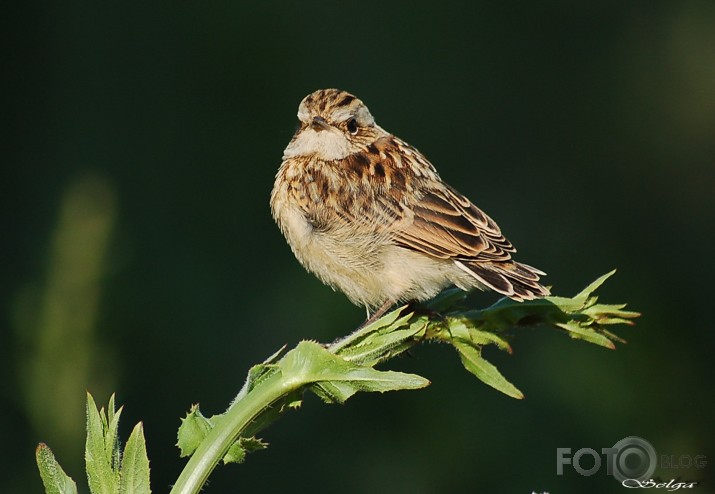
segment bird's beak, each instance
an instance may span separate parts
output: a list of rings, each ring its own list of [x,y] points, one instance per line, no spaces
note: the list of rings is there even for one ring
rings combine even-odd
[[[330,126],[322,117],[318,116],[317,116],[315,117],[314,117],[311,123],[311,127],[316,131],[320,131],[327,130],[331,127]]]

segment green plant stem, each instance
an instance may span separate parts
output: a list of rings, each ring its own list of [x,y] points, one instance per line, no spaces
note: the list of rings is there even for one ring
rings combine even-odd
[[[223,458],[244,429],[264,411],[281,398],[307,384],[296,377],[286,378],[282,373],[278,372],[264,381],[231,406],[215,425],[206,438],[190,458],[173,487],[170,494],[198,494],[213,470]]]
[[[182,422],[177,437],[182,456],[191,456],[173,487],[170,494],[198,494],[219,462],[243,462],[246,454],[268,446],[256,434],[270,425],[283,413],[299,406],[305,391],[313,392],[326,403],[343,403],[357,392],[382,392],[423,388],[431,383],[419,375],[373,368],[379,364],[425,341],[437,341],[453,345],[465,368],[483,382],[513,398],[522,398],[523,394],[482,356],[482,349],[489,344],[510,352],[509,329],[540,325],[554,326],[570,336],[609,348],[615,348],[614,341],[624,341],[607,329],[614,325],[631,324],[640,313],[624,310],[625,304],[600,304],[594,292],[613,272],[598,278],[574,297],[552,297],[524,302],[503,299],[483,310],[463,308],[465,293],[458,289],[446,290],[422,309],[406,306],[395,309],[378,320],[327,346],[313,341],[302,341],[285,354],[285,346],[262,363],[252,366],[243,387],[225,413],[206,418],[195,404]],[[113,397],[106,411],[98,410],[92,398],[88,396],[87,421],[87,473],[92,491],[149,493],[149,465],[141,425],[135,428],[122,455],[117,442],[117,425],[121,410],[115,411]],[[76,485],[62,470],[47,446],[39,445],[36,454],[38,466],[47,493],[76,493]]]
[[[422,313],[407,306],[400,307],[378,320],[327,346],[305,340],[281,357],[282,348],[262,364],[252,367],[245,385],[225,414],[206,419],[202,417],[202,426],[211,428],[196,445],[191,445],[195,439],[183,440],[180,428],[179,447],[191,456],[170,494],[198,494],[213,470],[221,460],[239,462],[229,451],[241,438],[255,440],[255,433],[266,427],[284,411],[300,402],[300,396],[291,397],[307,388],[329,403],[342,403],[358,391],[389,391],[401,389],[420,389],[430,382],[420,376],[390,371],[379,371],[373,367],[424,341],[439,341],[451,344],[458,352],[465,368],[485,383],[514,398],[522,398],[523,394],[492,365],[482,357],[482,347],[493,344],[504,350],[511,351],[505,333],[509,328],[541,325],[549,325],[566,331],[569,336],[610,348],[615,348],[612,340],[623,341],[605,328],[617,324],[631,324],[638,313],[624,310],[624,305],[599,304],[594,292],[613,272],[598,278],[573,298],[553,297],[524,302],[503,299],[483,311],[457,308],[466,295],[457,289],[445,291],[428,305],[428,312]]]

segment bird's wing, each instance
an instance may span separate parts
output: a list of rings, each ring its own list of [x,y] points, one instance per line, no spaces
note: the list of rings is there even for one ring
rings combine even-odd
[[[356,186],[353,195],[341,205],[337,215],[345,222],[383,234],[399,246],[437,258],[454,261],[456,265],[487,287],[517,300],[523,300],[548,295],[549,291],[539,283],[539,275],[545,274],[530,266],[512,261],[511,255],[516,250],[504,236],[496,223],[460,193],[442,182],[434,168],[418,151],[392,136],[377,141],[367,148],[366,152],[346,158],[342,164]]]
[[[442,182],[433,166],[419,151],[394,136],[390,136],[378,140],[367,148],[366,152],[347,159],[344,163],[347,170],[362,178],[361,182],[371,184],[361,190],[360,197],[363,212],[354,208],[351,221],[369,222],[377,229],[389,232],[398,245],[439,258],[461,260],[508,261],[515,250],[511,243],[504,237],[496,223],[461,194]]]
[[[396,241],[399,245],[434,256],[446,259],[471,260],[478,258],[485,261],[508,261],[515,250],[511,243],[506,239],[495,222],[463,196],[449,186],[440,184],[441,187],[423,190],[413,204],[408,206],[414,220],[408,226],[395,232]]]

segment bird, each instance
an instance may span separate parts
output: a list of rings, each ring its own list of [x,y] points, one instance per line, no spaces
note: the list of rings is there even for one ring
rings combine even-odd
[[[374,321],[399,302],[425,302],[451,285],[466,291],[475,288],[494,291],[517,301],[531,300],[549,295],[549,290],[539,282],[545,272],[512,259],[516,249],[502,233],[497,223],[454,188],[443,181],[430,161],[414,147],[380,127],[365,104],[353,94],[339,89],[320,89],[306,96],[298,106],[299,126],[283,153],[270,198],[272,215],[298,261],[327,285],[344,293],[351,302],[366,309],[369,321]]]

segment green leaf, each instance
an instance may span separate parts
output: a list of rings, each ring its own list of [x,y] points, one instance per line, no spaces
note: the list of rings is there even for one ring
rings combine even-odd
[[[245,438],[254,436],[277,420],[282,414],[291,409],[297,409],[302,405],[302,399],[303,389],[299,389],[285,395],[279,400],[266,409],[254,420],[249,423],[243,431],[242,434]]]
[[[279,362],[284,376],[294,376],[305,383],[315,383],[309,388],[328,403],[342,403],[355,393],[359,391],[375,391],[382,392],[405,389],[418,389],[428,385],[429,381],[417,375],[390,371],[379,371],[369,367],[356,364],[331,353],[316,342],[302,341]]]
[[[345,337],[340,339],[333,343],[327,348],[333,353],[340,353],[341,349],[345,348],[349,346],[353,348],[357,347],[374,333],[383,329],[387,332],[397,330],[408,321],[415,313],[407,310],[409,306],[403,306],[388,313],[379,319],[364,327],[362,327]]]
[[[301,404],[302,389],[297,392],[288,393],[280,400],[263,410],[261,414],[248,424],[241,433],[246,437],[241,437],[234,443],[224,459],[224,463],[241,463],[245,454],[243,443],[249,444],[248,452],[258,449],[266,449],[268,444],[259,439],[252,437],[257,433],[266,428],[288,409],[298,408]],[[184,457],[191,456],[209,433],[221,420],[226,414],[215,415],[209,418],[203,416],[198,405],[193,405],[190,411],[185,418],[181,419],[182,424],[179,428],[177,446],[181,449],[180,456]],[[260,447],[252,448],[253,444],[262,446]]]
[[[513,398],[520,399],[524,397],[523,393],[520,391],[501,374],[494,365],[482,358],[480,348],[471,345],[455,339],[452,343],[459,354],[464,367],[482,381],[492,387]]]
[[[121,407],[115,411],[115,394],[113,393],[110,398],[106,411],[106,415],[100,412],[102,418],[105,431],[104,446],[105,444],[105,456],[106,460],[111,467],[118,475],[121,456],[118,435],[118,426],[123,408]]]
[[[87,397],[87,435],[85,453],[86,469],[90,491],[94,494],[117,494],[119,482],[117,463],[119,458],[118,447],[116,443],[116,427],[120,413],[112,413],[112,425],[115,430],[111,430],[104,409],[98,410],[92,396],[88,392]]]
[[[575,339],[580,339],[610,349],[615,349],[615,345],[608,337],[597,332],[590,328],[581,326],[581,325],[574,321],[570,321],[565,323],[556,323],[557,326],[566,330],[569,336]]]
[[[283,345],[280,349],[266,359],[263,363],[252,366],[249,370],[247,378],[244,384],[235,398],[232,403],[236,402],[246,395],[250,390],[254,388],[256,384],[266,379],[268,379],[278,371],[277,366],[273,363],[283,352],[287,345]]]
[[[120,485],[119,494],[151,494],[150,481],[149,462],[146,450],[146,444],[144,436],[142,423],[140,422],[134,428],[127,442],[124,452],[121,464]]]
[[[269,378],[277,372],[278,368],[276,364],[265,364],[264,363],[255,365],[250,368],[246,384],[246,389],[248,392],[263,381]]]
[[[219,462],[242,462],[250,450],[265,448],[266,444],[253,437],[287,410],[299,406],[305,389],[311,390],[328,403],[342,403],[358,391],[385,391],[422,388],[430,382],[417,375],[375,370],[371,367],[424,341],[448,342],[455,347],[465,368],[485,383],[514,398],[523,398],[523,394],[498,371],[496,367],[482,357],[482,346],[493,344],[506,351],[510,351],[507,337],[513,329],[545,325],[565,329],[570,335],[605,346],[620,339],[604,328],[608,324],[627,324],[639,314],[623,310],[625,306],[598,304],[594,292],[612,273],[608,273],[590,284],[575,297],[550,297],[521,302],[505,298],[483,310],[468,310],[458,307],[464,299],[464,293],[449,289],[426,307],[440,313],[417,311],[412,306],[403,306],[385,315],[378,320],[325,347],[310,341],[300,342],[295,349],[283,354],[282,349],[263,363],[251,368],[248,379],[230,407],[224,414],[208,418],[201,416],[196,407],[183,422],[179,435],[179,445],[183,456],[192,455],[171,491],[178,493],[198,492]]]
[[[56,460],[52,452],[48,446],[41,442],[36,449],[36,460],[40,474],[42,479],[46,494],[77,494],[77,488],[75,483],[64,471]]]
[[[373,366],[402,352],[411,346],[418,334],[423,333],[427,325],[427,318],[421,318],[413,322],[404,329],[396,329],[406,324],[413,314],[407,316],[396,321],[391,330],[373,332],[367,336],[360,342],[340,350],[336,353],[348,361],[363,365]]]
[[[595,304],[581,311],[590,318],[591,318],[593,323],[600,325],[608,325],[619,324],[634,325],[634,323],[631,319],[639,317],[640,313],[632,311],[621,310],[625,308],[625,304]]]
[[[601,276],[595,280],[586,287],[573,298],[575,300],[585,300],[589,298],[604,282],[616,273],[616,269],[615,269]]]
[[[241,443],[247,452],[252,452],[262,450],[268,448],[268,443],[259,438],[253,437],[248,437],[240,439]]]
[[[472,321],[465,318],[450,318],[447,320],[448,326],[448,341],[455,339],[459,339],[474,346],[482,346],[490,344],[494,344],[500,349],[511,353],[512,351],[508,342],[500,336],[492,332],[477,329]]]
[[[222,460],[224,464],[235,463],[239,464],[244,462],[247,454],[246,450],[241,446],[241,442],[239,437],[239,440],[233,443],[229,449],[227,453]]]
[[[256,437],[242,437],[233,444],[223,459],[223,463],[243,463],[247,454],[249,453],[267,448],[269,444]]]
[[[185,418],[181,419],[181,424],[177,436],[177,445],[180,449],[180,457],[190,456],[197,449],[199,445],[204,439],[213,426],[211,420],[203,416],[200,411],[198,404],[191,406],[190,411]]]

